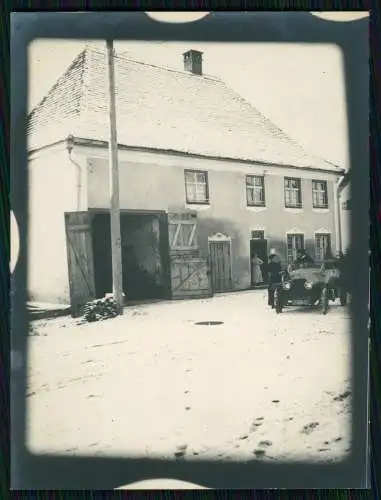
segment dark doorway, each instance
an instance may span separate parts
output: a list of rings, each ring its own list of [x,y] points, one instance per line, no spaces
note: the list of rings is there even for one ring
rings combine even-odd
[[[139,213],[129,212],[121,214],[121,237],[123,280],[123,288],[127,301],[135,301],[168,298],[169,277],[168,256],[168,229],[164,215],[148,213]],[[97,213],[93,215],[92,228],[96,295],[99,299],[106,294],[112,292],[112,273],[110,227],[110,218],[108,213]]]
[[[250,240],[250,255],[251,277],[251,282],[252,286],[260,283],[255,283],[252,261],[255,255],[256,255],[263,261],[263,265],[261,265],[262,280],[265,282],[267,281],[267,271],[266,273],[267,266],[267,262],[268,258],[267,255],[268,249],[267,240],[262,238],[256,238]]]

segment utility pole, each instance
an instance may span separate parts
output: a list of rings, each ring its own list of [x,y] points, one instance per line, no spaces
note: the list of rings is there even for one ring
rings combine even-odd
[[[112,271],[113,295],[117,305],[119,314],[123,314],[123,282],[122,269],[121,246],[120,214],[119,197],[119,183],[118,152],[116,122],[115,87],[114,52],[113,40],[106,40],[107,54],[107,71],[109,111],[109,173],[110,195],[110,215],[111,237]]]

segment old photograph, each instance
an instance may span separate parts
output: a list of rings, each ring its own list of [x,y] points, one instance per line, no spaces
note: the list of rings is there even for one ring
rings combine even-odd
[[[29,177],[28,306],[30,313],[27,408],[27,446],[33,453],[90,456],[155,457],[186,461],[296,461],[336,463],[346,459],[352,446],[352,361],[349,305],[352,299],[346,286],[347,254],[349,247],[350,188],[344,66],[340,50],[332,45],[129,42],[37,40],[29,46],[28,173]]]

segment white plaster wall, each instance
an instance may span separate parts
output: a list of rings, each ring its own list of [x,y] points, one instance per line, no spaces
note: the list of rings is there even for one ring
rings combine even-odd
[[[130,151],[119,151],[120,209],[167,210],[175,208],[184,209],[186,205],[184,178],[184,168],[208,171],[210,204],[206,206],[188,206],[198,211],[198,220],[199,242],[202,256],[207,258],[208,252],[207,238],[217,232],[226,232],[232,239],[232,269],[234,288],[240,289],[250,287],[250,232],[260,225],[264,230],[269,246],[277,249],[285,260],[286,254],[286,232],[295,232],[295,228],[304,233],[307,248],[313,248],[315,232],[331,232],[332,246],[336,248],[333,186],[336,176],[332,173],[251,165],[174,155],[168,155]],[[87,150],[88,194],[88,207],[99,208],[109,208],[109,178],[107,150],[99,149]],[[265,175],[266,191],[266,207],[257,209],[246,206],[245,174]],[[303,206],[301,210],[284,209],[284,176],[302,177]],[[318,210],[312,209],[312,179],[328,180],[329,210]]]
[[[56,303],[69,303],[69,291],[67,257],[64,215],[64,211],[76,211],[78,207],[77,174],[77,168],[69,160],[67,150],[62,146],[57,146],[31,156],[29,163],[29,221],[28,244],[28,292],[31,300]]]

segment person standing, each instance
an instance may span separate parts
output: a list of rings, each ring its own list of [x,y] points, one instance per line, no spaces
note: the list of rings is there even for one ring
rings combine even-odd
[[[275,253],[270,253],[268,267],[267,265],[268,283],[268,305],[274,308],[274,295],[276,286],[281,283],[282,277],[282,270],[281,265]]]
[[[308,255],[305,249],[298,249],[297,253],[297,257],[293,264],[293,268],[295,269],[299,269],[300,268],[305,267],[314,263],[313,259]]]
[[[257,256],[259,255],[255,254],[252,260],[253,284],[255,285],[263,283],[263,279],[261,266],[265,263]]]

